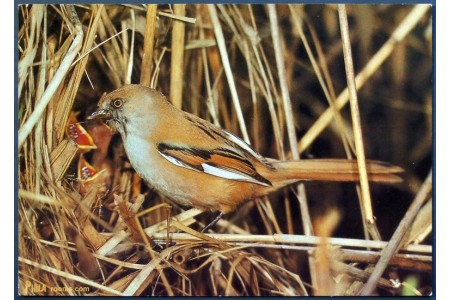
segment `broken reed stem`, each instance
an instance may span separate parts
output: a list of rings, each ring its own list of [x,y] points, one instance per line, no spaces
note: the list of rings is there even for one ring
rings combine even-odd
[[[158,11],[158,15],[161,16],[167,17],[184,22],[195,24],[197,19],[196,18],[192,18],[184,16],[177,14],[173,14],[160,11],[159,13]]]
[[[153,57],[155,37],[157,18],[157,4],[147,4],[146,25],[144,39],[143,54],[142,58],[141,69],[140,84],[147,86],[150,86],[151,79],[151,75],[153,70]]]
[[[371,199],[367,172],[365,155],[363,138],[357,94],[355,82],[355,78],[350,39],[346,9],[345,4],[338,4],[338,11],[342,38],[344,58],[347,82],[349,93],[351,113],[355,143],[355,147],[358,167],[360,178],[361,192],[364,216],[367,223],[372,224],[374,223]]]
[[[230,90],[232,99],[243,138],[246,143],[250,144],[250,140],[247,131],[238,95],[235,83],[233,74],[228,57],[227,48],[225,44],[225,40],[215,5],[216,4],[207,4],[208,9],[210,14],[211,20],[216,38],[217,44],[222,61],[223,66]]]
[[[81,49],[83,38],[83,33],[82,26],[73,5],[67,5],[68,10],[70,13],[71,20],[75,28],[75,36],[71,45],[54,76],[52,80],[48,85],[46,89],[38,103],[28,119],[19,130],[18,135],[18,149],[20,149],[34,127],[41,117],[48,104],[64,78],[76,56]]]
[[[185,32],[185,23],[182,21],[174,19],[173,22],[172,43],[171,50],[171,61],[170,84],[170,99],[173,105],[181,110],[182,106],[183,79],[184,77],[184,54]],[[174,4],[173,7],[175,15],[185,16],[186,4]]]
[[[398,250],[405,235],[410,229],[410,227],[421,207],[429,197],[432,190],[432,172],[430,171],[415,198],[411,204],[386,247],[383,250],[381,256],[365,286],[362,290],[360,295],[364,296],[372,294],[378,280],[382,275],[391,259]]]
[[[359,74],[355,77],[356,89],[359,90],[367,81],[380,67],[392,53],[396,45],[403,40],[406,36],[415,26],[421,19],[431,6],[427,4],[417,4],[411,11],[393,33],[387,41],[370,60]],[[300,153],[306,150],[322,131],[330,124],[333,119],[334,113],[332,108],[328,108],[309,129],[298,143],[298,148]],[[349,99],[348,87],[336,98],[336,105],[337,109],[342,109],[347,103]]]

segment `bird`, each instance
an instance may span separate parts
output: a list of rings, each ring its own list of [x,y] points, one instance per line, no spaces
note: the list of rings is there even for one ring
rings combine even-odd
[[[98,103],[98,109],[90,115],[89,119],[104,119],[113,132],[118,132],[122,138],[126,154],[133,168],[146,185],[182,206],[194,207],[206,211],[219,212],[218,216],[202,231],[210,228],[225,214],[235,211],[244,202],[267,195],[296,182],[313,180],[328,181],[360,181],[356,160],[340,159],[319,159],[281,160],[264,157],[240,138],[226,130],[194,115],[174,107],[162,93],[155,89],[140,84],[128,84],[102,96]],[[367,165],[368,179],[375,182],[394,183],[402,180],[398,173],[404,172],[402,168],[385,162],[368,160]]]

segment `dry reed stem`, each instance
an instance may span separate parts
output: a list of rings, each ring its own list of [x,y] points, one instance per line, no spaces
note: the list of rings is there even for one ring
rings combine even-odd
[[[135,222],[131,224],[127,221],[127,226],[129,231],[131,235],[131,239],[135,241],[138,234],[142,240],[143,240],[147,250],[151,257],[152,261],[157,260],[157,255],[152,249],[155,245],[154,240],[149,240],[145,234],[143,229],[139,221],[139,217],[159,208],[164,206],[167,207],[167,204],[162,204],[156,206],[140,212],[134,215],[135,216],[131,219]],[[172,289],[164,272],[160,271],[159,274],[169,296],[174,296]],[[147,276],[146,280],[139,285],[137,285],[137,289],[145,288],[146,284],[152,282],[151,277]],[[127,217],[123,214],[127,215],[131,212],[138,209],[138,208],[133,209],[133,207],[131,207],[129,212],[126,211],[126,209],[122,209],[122,217],[126,223],[126,220]],[[137,281],[136,277],[130,285]],[[143,201],[144,196],[140,195],[142,196],[140,201]],[[159,265],[156,269],[160,270]],[[130,218],[127,220],[131,222]],[[122,200],[118,198],[119,201]],[[125,203],[122,201],[123,205]]]
[[[196,24],[196,18],[187,17],[183,15],[179,14],[175,12],[175,5],[174,7],[174,14],[168,13],[162,11],[158,12],[158,15],[171,18],[176,20],[188,23]]]
[[[250,201],[234,216],[228,216],[217,224],[218,231],[238,233],[226,240],[221,236],[198,234],[194,229],[202,226],[204,216],[194,219],[202,211],[192,210],[186,212],[182,222],[174,221],[168,225],[162,214],[155,213],[150,216],[145,213],[161,203],[162,198],[143,186],[141,190],[137,186],[138,179],[128,163],[123,161],[124,153],[118,140],[108,150],[108,158],[113,158],[112,185],[106,192],[79,195],[78,186],[85,184],[64,177],[67,170],[73,171],[71,161],[78,158],[77,147],[72,140],[53,138],[55,126],[63,134],[65,115],[65,108],[79,110],[81,116],[88,115],[103,91],[137,79],[144,71],[140,61],[145,43],[145,6],[131,5],[107,5],[99,18],[98,7],[84,5],[77,8],[85,29],[84,47],[67,78],[67,85],[56,92],[42,119],[46,131],[43,135],[38,122],[20,150],[19,215],[19,257],[75,275],[80,269],[74,247],[66,247],[65,225],[78,227],[89,251],[97,250],[94,256],[102,266],[102,285],[118,292],[134,290],[133,295],[244,295],[305,295],[312,290],[309,284],[306,290],[300,277],[309,272],[303,253],[291,251],[313,252],[318,240],[305,243],[306,236],[286,235],[279,239],[261,233],[300,232],[298,205],[292,201],[293,193],[278,196],[279,202],[270,202],[268,198],[254,206]],[[279,84],[280,73],[275,66],[274,42],[271,38],[269,15],[264,10],[267,6],[220,5],[218,11],[226,46],[227,63],[210,53],[220,53],[213,39],[213,26],[205,20],[208,16],[208,6],[186,7],[196,13],[197,22],[186,28],[186,50],[184,59],[186,82],[182,82],[195,101],[184,108],[227,129],[238,132],[240,124],[233,102],[227,100],[226,78],[222,76],[226,64],[233,72],[235,87],[241,98],[240,107],[248,122],[252,143],[263,153],[285,158],[283,137],[288,130]],[[55,4],[42,16],[43,24],[39,25],[39,14],[29,15],[37,6],[21,7],[20,48],[21,60],[21,84],[19,121],[22,126],[28,119],[44,90],[45,82],[50,82],[72,43],[72,38],[64,26],[72,28],[71,21]],[[302,111],[303,106],[315,113],[322,109],[320,101],[312,101],[311,83],[327,74],[325,64],[334,61],[340,50],[340,42],[326,45],[326,59],[320,51],[320,43],[329,41],[313,37],[314,27],[308,31],[319,54],[320,71],[313,56],[309,54],[313,68],[305,67],[301,56],[296,56],[301,47],[294,32],[287,30],[289,23],[296,27],[291,7],[280,5],[276,10],[281,44],[285,47],[282,60],[294,62],[286,66],[286,76],[293,96],[302,98],[302,102],[292,99],[294,120],[302,119],[302,125],[312,118]],[[159,238],[156,251],[175,244],[172,255],[158,263],[138,246],[129,242],[130,235],[111,201],[115,193],[133,206],[135,195],[146,192],[146,200],[139,213],[132,206],[129,211],[136,213],[140,224],[156,224],[144,230],[149,236]],[[348,278],[368,278],[365,265],[377,262],[379,252],[361,250],[365,248],[381,249],[385,243],[376,248],[369,240],[343,241],[342,260],[349,264],[358,263],[359,270],[342,264],[338,269],[353,274]],[[165,50],[174,46],[164,35],[171,30],[164,12],[160,11],[153,52],[157,56],[151,86],[168,90],[170,70]],[[389,266],[408,271],[428,273],[417,275],[425,278],[431,270],[431,246],[409,245],[389,261]],[[51,286],[73,286],[73,280],[52,272],[44,272],[32,265],[21,262],[19,277],[22,292],[27,279]],[[333,98],[334,93],[329,79],[319,79],[326,98]],[[387,103],[379,101],[383,105],[403,110],[405,104]],[[146,268],[148,276],[138,283],[136,275]],[[429,207],[423,207],[424,223],[429,222]],[[427,153],[425,140],[417,159],[421,159]],[[426,235],[430,226],[417,230],[415,236]],[[316,10],[311,6],[304,6],[306,22],[309,12]],[[91,294],[113,295],[99,288]],[[99,39],[91,48],[88,40],[97,35]],[[420,39],[411,40],[417,51]],[[153,261],[156,267],[148,273],[149,264]],[[387,24],[376,33],[388,31]],[[417,113],[421,104],[412,103]],[[357,36],[358,28],[352,28],[352,35]],[[355,17],[356,12],[349,9],[349,16]],[[46,37],[52,30],[59,33]],[[83,59],[88,61],[84,67],[80,63]],[[305,71],[305,76],[292,73]],[[390,287],[389,292],[401,293]],[[336,78],[336,84],[342,84],[340,78]],[[51,24],[57,24],[54,28],[46,29]],[[188,232],[183,237],[178,231]]]
[[[82,27],[75,10],[72,5],[67,5],[70,13],[71,20],[75,27],[75,36],[71,45],[54,76],[52,80],[48,85],[37,105],[26,122],[20,128],[18,134],[18,149],[20,149],[35,125],[42,116],[44,111],[57,89],[59,88],[60,84],[67,73],[78,52],[81,48],[83,39],[83,32]]]
[[[408,234],[408,239],[404,244],[412,244],[410,243],[418,244],[422,242],[428,236],[429,236],[432,230],[432,222],[433,224],[432,216],[433,202],[431,197],[423,206],[418,213],[416,218],[411,226],[410,232]]]
[[[35,190],[36,194],[40,194],[41,176],[40,174],[44,158],[43,147],[45,150],[45,143],[41,148],[41,144],[43,141],[43,126],[45,120],[41,119],[36,126],[35,133],[35,147],[36,155],[35,153],[36,161],[35,177],[36,179],[35,186]],[[40,99],[45,88],[46,69],[47,53],[47,47],[43,46],[41,54],[42,56],[41,61],[41,65],[39,69],[38,78],[38,85],[36,91],[36,98]],[[44,10],[43,15],[43,24],[44,28],[47,28],[47,12],[41,6],[37,6]],[[43,40],[45,45],[47,44],[47,31],[43,31]]]
[[[35,36],[40,34],[40,27],[42,22],[43,16],[43,5],[37,5],[32,7],[30,13],[31,17],[31,23],[29,31],[30,33],[27,40],[27,44],[25,49],[23,49],[23,54],[22,58],[18,61],[18,78],[19,76],[18,85],[18,97],[20,98],[22,91],[23,86],[25,82],[28,77],[28,71],[34,60],[37,53],[37,37],[35,42]]]
[[[232,97],[232,99],[237,116],[239,124],[244,141],[250,144],[250,140],[247,131],[238,95],[235,84],[233,72],[231,69],[226,47],[225,40],[220,22],[218,17],[216,8],[214,4],[207,4],[213,26],[214,31],[216,38],[217,43],[228,83]]]
[[[143,269],[144,265],[140,264],[130,263],[126,262],[116,259],[97,254],[93,253],[94,257],[117,266],[125,267],[126,268],[139,270]],[[39,242],[43,244],[75,252],[77,251],[77,249],[72,247],[61,244],[40,239]]]
[[[110,237],[107,242],[102,245],[96,252],[99,255],[105,256],[106,255],[112,251],[117,245],[131,235],[129,234],[131,233],[126,232],[122,230],[114,234],[114,236]]]
[[[75,99],[79,87],[84,74],[85,74],[87,62],[89,57],[85,55],[76,65],[70,77],[67,85],[61,86],[60,95],[58,96],[65,100],[56,101],[54,108],[54,123],[51,128],[52,132],[52,139],[54,143],[58,143],[63,140],[63,137],[66,132],[67,124]],[[104,5],[94,5],[92,11],[93,16],[90,20],[89,26],[81,49],[80,51],[84,53],[89,52],[96,37],[97,26],[100,24],[101,15],[104,10]]]
[[[125,78],[125,84],[131,84],[131,80],[133,67],[134,55],[135,38],[136,28],[136,21],[135,14],[134,10],[131,10],[130,13],[133,25],[132,30],[131,44],[129,52],[128,59],[127,70]],[[124,47],[124,53],[126,53],[128,46],[127,42],[125,40]],[[123,29],[126,30],[127,28]]]
[[[430,252],[428,255],[416,254],[397,254],[389,261],[389,265],[410,270],[422,271],[423,272],[428,272],[432,271],[432,264],[433,260]],[[344,261],[351,263],[358,263],[375,264],[378,260],[380,256],[380,252],[376,250],[373,251],[369,250],[355,250],[343,248],[339,248],[340,253],[340,258]],[[302,245],[280,244],[275,244],[244,242],[233,242],[232,245],[244,248],[254,248],[286,250],[297,251],[306,251],[315,250],[316,246],[315,244],[300,246]]]
[[[204,82],[206,87],[206,91],[208,107],[210,108],[210,112],[212,113],[213,122],[215,125],[219,125],[219,123],[214,109],[212,109],[214,104],[213,99],[213,94],[211,84],[211,80],[209,70],[207,51],[206,47],[201,48],[201,69],[203,70]],[[202,27],[199,31],[199,36],[200,40],[205,40],[205,32],[203,28]],[[203,18],[201,17],[200,16],[199,21],[200,22],[199,26],[203,26]],[[216,44],[215,40],[213,40],[214,45]],[[196,110],[198,111],[198,107]]]
[[[91,286],[97,289],[105,291],[114,295],[122,296],[123,294],[113,289],[104,286],[94,281],[85,279],[85,278],[55,269],[48,266],[30,260],[25,258],[19,257],[19,262],[26,264],[47,272],[54,274],[63,278],[66,278],[86,285]],[[71,285],[66,285],[69,286]]]
[[[171,61],[170,84],[170,99],[175,107],[181,109],[182,107],[183,84],[184,76],[184,60],[185,38],[185,26],[184,22],[174,19],[173,22],[172,43],[171,52]],[[179,16],[184,17],[186,12],[186,4],[173,4],[174,14]]]
[[[271,31],[273,42],[276,62],[280,86],[282,96],[283,104],[286,119],[288,138],[289,136],[290,149],[294,160],[299,160],[299,154],[296,150],[297,146],[297,138],[294,123],[294,119],[292,110],[292,106],[290,97],[289,92],[286,75],[286,71],[283,52],[281,45],[280,32],[278,24],[277,12],[274,4],[269,4],[268,6],[270,23],[271,27]]]
[[[317,245],[320,241],[321,238],[316,236],[296,235],[281,234],[265,235],[251,234],[247,235],[241,234],[206,234],[207,236],[220,241],[231,243],[237,242],[258,243],[275,243],[294,244]],[[326,241],[331,245],[346,247],[383,249],[388,243],[383,241],[365,240],[331,237]],[[432,254],[432,247],[427,245],[416,245],[413,244],[404,246],[401,250],[404,251]],[[171,233],[171,239],[174,241],[196,241],[200,239],[185,233]],[[152,236],[155,240],[164,241],[166,237],[166,233],[153,233]]]
[[[339,262],[335,262],[334,269],[333,271],[339,273],[343,273],[347,274],[351,276],[353,280],[364,281],[365,281],[369,278],[371,269],[369,266],[368,270],[362,270],[347,264]],[[377,286],[383,288],[389,289],[393,288],[397,288],[395,282],[392,282],[384,278],[380,277],[376,283]]]
[[[157,4],[147,4],[146,23],[144,39],[143,51],[141,67],[140,84],[147,86],[150,86],[151,81],[151,77],[153,70],[153,58],[155,39],[157,19]]]
[[[97,254],[102,255],[106,255],[110,252],[121,242],[130,236],[130,232],[120,231],[113,236],[100,248],[96,252]],[[194,217],[204,212],[198,209],[197,209],[191,209],[178,215],[173,217],[173,220],[184,224],[189,225],[195,222]],[[151,239],[155,233],[155,232],[159,232],[167,229],[167,221],[162,222],[158,223],[149,227],[144,230]]]
[[[426,272],[431,272],[433,259],[431,255],[405,254],[395,254],[389,262],[389,266],[398,266],[396,267],[412,270],[416,270]],[[372,251],[356,250],[342,249],[342,261],[363,263],[372,264],[376,264],[380,256],[379,251]]]
[[[295,16],[292,19],[307,53],[312,66],[326,98],[334,114],[334,119],[336,120],[341,138],[348,158],[351,158],[350,147],[354,150],[354,145],[352,145],[351,138],[345,135],[345,130],[344,121],[340,112],[336,107],[335,103],[336,99],[334,90],[332,86],[331,79],[328,71],[324,71],[322,76],[320,65],[323,70],[327,70],[326,64],[323,52],[317,39],[317,36],[310,25],[310,30],[315,43],[317,46],[320,67],[314,56],[311,48],[305,34],[303,23],[299,22],[303,19],[297,9],[290,4],[289,7],[291,14]],[[307,20],[305,24],[308,24]]]
[[[354,71],[351,47],[346,9],[344,4],[339,4],[338,8],[340,25],[343,44],[344,59],[347,78],[347,84],[349,92],[349,96],[352,120],[355,143],[356,155],[360,177],[361,196],[364,219],[368,224],[369,231],[373,238],[381,239],[369,229],[375,225],[373,216],[372,205],[367,172],[364,146],[363,135],[361,127],[361,119],[355,82]]]
[[[383,250],[381,256],[365,286],[361,292],[362,297],[372,294],[378,280],[385,270],[392,256],[398,251],[405,236],[421,207],[429,197],[432,190],[432,172],[430,172],[409,208],[386,247]]]
[[[72,64],[72,66],[75,66],[78,62],[84,58],[96,49],[113,39],[120,35],[126,31],[130,29],[126,28],[124,29],[110,37],[104,40],[98,44],[94,47],[80,55]]]
[[[192,218],[204,212],[202,210],[194,208],[193,208],[178,214],[179,215],[173,217],[174,220],[178,222],[185,224],[183,225],[188,225],[192,224],[192,221],[196,221]],[[155,233],[153,232],[157,232],[168,229],[167,228],[167,223],[168,222],[164,221],[157,224],[151,226],[145,229],[145,231],[150,237]]]
[[[282,134],[282,130],[278,118],[276,109],[274,104],[275,102],[273,98],[268,75],[270,73],[269,71],[267,75],[266,69],[263,64],[259,52],[263,51],[261,46],[257,47],[256,45],[252,44],[253,52],[256,58],[257,62],[258,69],[254,69],[260,72],[263,82],[259,81],[259,76],[255,76],[255,79],[258,84],[261,91],[264,92],[270,115],[273,126],[273,132],[275,137],[277,148],[277,155],[283,160],[285,155],[284,150]]]
[[[280,31],[278,21],[277,12],[274,4],[268,4],[270,26],[275,53],[275,57],[278,73],[278,77],[280,82],[281,96],[282,96],[284,112],[286,120],[288,138],[292,157],[294,160],[298,160],[300,156],[297,149],[297,134],[295,128],[291,99],[289,95],[289,90],[286,75],[286,69],[284,59],[283,50],[281,44]],[[312,234],[313,232],[310,220],[308,204],[304,190],[304,185],[298,185],[298,194],[302,215],[303,224],[306,233]],[[312,278],[315,278],[316,271],[311,256],[309,259]]]
[[[32,200],[43,203],[59,206],[61,206],[61,202],[56,199],[49,197],[48,196],[32,192],[20,189],[19,189],[18,193],[19,197],[20,197]]]
[[[362,70],[355,78],[356,90],[359,90],[374,74],[392,53],[398,43],[402,41],[418,23],[431,6],[423,4],[415,5],[411,12],[406,16],[383,46],[376,52]],[[304,152],[316,138],[330,123],[333,119],[333,110],[329,107],[307,131],[299,142],[298,147],[300,153]],[[336,105],[338,109],[342,109],[347,103],[349,99],[349,92],[347,88],[339,94],[339,95],[336,99]]]
[[[122,295],[129,296],[133,296],[136,292],[146,280],[149,276],[151,272],[160,267],[161,262],[167,258],[173,250],[174,246],[166,249],[159,253],[157,257],[151,260],[149,264],[141,270],[138,274],[130,283],[124,291]],[[167,291],[173,295],[173,292]]]

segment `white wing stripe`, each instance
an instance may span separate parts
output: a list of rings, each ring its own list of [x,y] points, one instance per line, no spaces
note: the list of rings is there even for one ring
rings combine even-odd
[[[250,182],[266,186],[271,186],[263,182],[259,181],[254,178],[250,176],[246,176],[245,174],[239,173],[215,167],[210,165],[206,163],[203,163],[202,166],[205,173],[219,177],[227,179],[242,181]]]
[[[250,176],[237,172],[220,168],[210,165],[207,163],[202,163],[203,172],[211,175],[226,179],[241,181],[249,182],[261,185],[270,187],[271,185],[264,182],[258,180]],[[201,172],[201,171],[190,166],[169,155],[162,153],[158,151],[161,155],[171,163],[179,167],[182,167],[194,171]]]
[[[180,161],[173,157],[160,152],[159,152],[163,157],[173,164],[177,166],[185,168],[196,171],[200,171]]]

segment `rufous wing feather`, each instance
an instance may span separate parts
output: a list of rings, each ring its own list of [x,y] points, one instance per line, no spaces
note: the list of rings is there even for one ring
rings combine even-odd
[[[182,147],[160,142],[158,146],[158,151],[165,159],[178,166],[226,179],[249,182],[265,186],[271,186],[271,183],[257,172],[253,164],[244,156],[227,148],[218,148],[209,150],[192,147]]]

